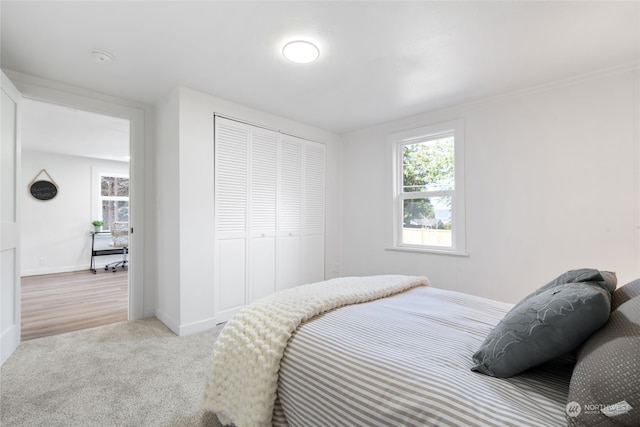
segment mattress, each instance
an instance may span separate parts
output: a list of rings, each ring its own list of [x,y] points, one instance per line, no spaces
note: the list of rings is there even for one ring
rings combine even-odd
[[[418,287],[398,295],[365,303],[347,306],[321,314],[302,324],[292,335],[281,360],[273,424],[281,426],[477,426],[566,426],[565,409],[569,383],[574,361],[571,357],[564,357],[511,378],[501,379],[471,371],[473,355],[489,332],[512,306],[480,297],[429,287]]]

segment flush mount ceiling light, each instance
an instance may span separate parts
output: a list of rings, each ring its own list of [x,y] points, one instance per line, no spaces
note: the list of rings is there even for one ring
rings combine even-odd
[[[107,63],[111,62],[113,59],[113,55],[105,51],[93,49],[91,53],[92,58],[98,62]]]
[[[282,50],[284,57],[293,62],[300,63],[309,63],[315,61],[319,56],[319,49],[313,44],[306,41],[298,40],[287,43]]]

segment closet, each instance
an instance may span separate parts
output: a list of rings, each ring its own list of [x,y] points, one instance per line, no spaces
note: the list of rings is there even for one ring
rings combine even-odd
[[[215,254],[214,277],[216,316],[218,322],[226,321],[245,305],[279,290],[324,279],[325,151],[324,145],[271,130],[216,116],[214,125],[215,163],[215,213],[214,224]]]

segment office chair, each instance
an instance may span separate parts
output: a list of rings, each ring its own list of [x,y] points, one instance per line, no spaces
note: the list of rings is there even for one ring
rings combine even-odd
[[[128,263],[127,259],[129,239],[129,222],[112,222],[110,228],[112,239],[111,247],[123,249],[123,258],[122,260],[110,263],[105,266],[105,271],[108,271],[110,267],[114,273],[116,272],[116,268],[121,265],[124,270]]]

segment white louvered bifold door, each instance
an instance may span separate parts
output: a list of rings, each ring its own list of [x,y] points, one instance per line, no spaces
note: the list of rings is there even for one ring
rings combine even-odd
[[[277,290],[290,288],[302,284],[301,267],[301,240],[303,193],[303,152],[304,142],[298,138],[282,134],[280,142],[280,156],[279,173],[280,177],[278,215],[278,272]]]
[[[226,321],[245,305],[279,290],[324,279],[325,163],[325,146],[270,130],[223,118],[215,117],[215,274],[214,278],[216,317],[217,322]]]
[[[324,234],[325,218],[325,149],[324,145],[311,142],[306,142],[304,149],[304,206],[303,223],[302,227],[306,234]]]
[[[248,227],[248,180],[249,176],[247,159],[249,151],[249,141],[250,127],[244,124],[222,118],[216,116],[215,137],[215,219],[215,276],[214,280],[215,294],[216,318],[218,322],[226,321],[246,304],[246,266]]]
[[[249,296],[248,302],[252,302],[262,297],[267,296],[276,291],[276,250],[277,204],[278,144],[279,134],[274,131],[253,127],[250,142],[250,153],[249,224],[250,235],[249,244]]]
[[[304,148],[303,168],[304,172],[303,202],[302,248],[302,282],[311,283],[324,280],[325,211],[325,145],[306,141]]]

